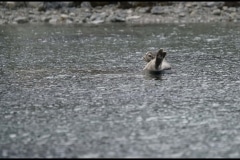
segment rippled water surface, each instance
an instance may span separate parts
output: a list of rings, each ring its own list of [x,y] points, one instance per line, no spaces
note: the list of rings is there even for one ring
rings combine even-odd
[[[240,157],[240,52],[240,24],[181,24],[141,25],[110,24],[99,26],[52,26],[44,25],[38,26],[32,25],[0,26],[0,147],[0,157],[18,157],[22,158],[43,157],[145,157]],[[145,64],[141,57],[149,50],[157,50],[163,47],[168,53],[166,57],[168,62],[172,64],[172,72],[156,76],[143,75],[142,70]]]

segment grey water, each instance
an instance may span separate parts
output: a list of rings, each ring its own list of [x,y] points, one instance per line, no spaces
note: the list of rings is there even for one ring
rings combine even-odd
[[[115,158],[140,157],[159,158],[188,157],[195,158],[240,157],[240,52],[240,25],[236,23],[166,24],[136,25],[121,24],[60,26],[44,25],[18,25],[0,26],[0,157],[19,158],[104,158],[111,157]],[[167,51],[166,59],[172,66],[171,72],[158,75],[151,75],[143,74],[142,70],[146,64],[141,57],[148,51],[155,51],[161,48]]]

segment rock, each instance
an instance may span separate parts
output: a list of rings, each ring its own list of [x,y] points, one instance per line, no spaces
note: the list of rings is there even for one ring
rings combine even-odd
[[[67,6],[65,2],[58,2],[52,1],[54,2],[49,2],[45,1],[44,4],[44,5],[46,8],[47,9],[59,9],[63,7],[66,7]]]
[[[76,17],[76,18],[79,22],[83,22],[84,23],[88,22],[88,21],[90,18],[92,14],[90,13],[83,13]]]
[[[91,15],[90,20],[91,21],[96,21],[93,23],[101,23],[103,21],[104,22],[107,15],[105,12],[101,12],[103,13],[98,14],[100,13],[95,13]]]
[[[38,11],[46,11],[46,7],[45,9],[43,2],[42,4],[39,4],[38,8],[37,6]]]
[[[38,8],[42,6],[43,6],[43,2],[28,2],[28,6],[34,8]]]
[[[41,11],[45,11],[51,9],[60,9],[64,7],[67,7],[68,3],[69,2],[65,3],[67,2],[57,2],[53,1],[53,2],[44,1],[43,4],[44,5],[39,6],[38,10]]]
[[[51,11],[47,11],[46,10],[45,15],[51,15],[53,13]]]
[[[201,2],[202,6],[205,7],[209,7],[210,8],[216,6],[218,8],[222,8],[222,7],[224,4],[224,2]]]
[[[156,6],[152,8],[151,11],[152,14],[160,15],[165,14],[164,7],[158,6]]]
[[[228,10],[230,12],[236,12],[238,10],[234,7],[229,7]]]
[[[81,8],[92,8],[92,6],[90,2],[85,1],[81,3]]]
[[[133,9],[129,9],[127,10],[126,11],[127,15],[132,15],[133,11],[134,13]]]
[[[220,15],[221,14],[221,10],[220,9],[217,9],[213,10],[212,14],[215,15]]]
[[[96,20],[89,22],[92,24],[97,24],[104,23],[104,20],[102,20],[98,19],[100,20]]]
[[[112,22],[125,22],[126,20],[127,19],[119,15],[115,15],[111,14],[109,17],[108,16],[106,20]]]
[[[58,19],[57,18],[53,18],[49,20],[49,24],[54,24],[54,25],[58,23]]]
[[[6,11],[5,14],[6,15],[10,15],[13,14],[9,11]]]
[[[198,11],[194,10],[190,13],[190,17],[191,15],[192,17],[196,15],[198,13],[196,12]]]
[[[33,15],[34,14],[33,10],[28,10],[28,14]]]
[[[21,24],[24,23],[28,23],[29,21],[27,17],[23,17],[22,16],[15,18],[15,20],[16,22]]]
[[[187,2],[185,5],[186,7],[191,8],[193,6],[192,3],[193,2]]]
[[[230,15],[230,16],[232,19],[236,19],[237,17],[237,13],[236,12],[232,12]]]
[[[48,17],[44,16],[41,18],[42,23],[43,22],[49,22],[49,21],[51,18],[51,16],[46,16]]]
[[[19,7],[27,7],[27,5],[28,7],[27,2],[16,1],[16,2],[9,1],[5,3],[5,7],[9,9],[15,9]]]
[[[62,2],[62,7],[74,7],[73,4],[73,2],[69,1],[70,2],[65,1],[67,2]]]
[[[69,17],[69,16],[65,14],[61,14],[60,16],[62,20],[68,19]]]
[[[212,7],[216,5],[216,2],[207,2],[206,5],[208,7]]]
[[[72,24],[74,22],[70,19],[68,19],[64,22],[67,24]]]
[[[140,13],[149,13],[151,9],[149,8],[151,7],[140,7],[136,8],[136,11]]]
[[[69,8],[62,8],[59,10],[61,14],[69,14],[70,10],[69,12]]]
[[[137,19],[141,18],[141,16],[129,16],[125,19],[128,21],[129,20]]]
[[[125,18],[115,15],[114,15],[111,20],[111,22],[125,22],[127,20]]]
[[[16,6],[16,2],[6,2],[5,5],[5,7],[11,9],[15,9],[17,5]]]
[[[186,16],[185,13],[181,13],[180,12],[179,17],[185,17]]]
[[[228,8],[227,6],[223,6],[223,8],[221,8],[225,11],[229,9]]]
[[[7,22],[8,21],[4,20],[1,19],[0,21],[0,25],[7,24]]]
[[[74,17],[76,16],[76,14],[72,12],[69,14],[69,16]]]

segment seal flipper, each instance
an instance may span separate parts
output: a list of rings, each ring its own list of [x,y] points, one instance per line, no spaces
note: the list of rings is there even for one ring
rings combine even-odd
[[[158,68],[161,64],[166,55],[166,52],[163,51],[163,49],[160,49],[157,53],[157,54],[155,58],[156,58],[155,65],[155,69],[158,70]]]

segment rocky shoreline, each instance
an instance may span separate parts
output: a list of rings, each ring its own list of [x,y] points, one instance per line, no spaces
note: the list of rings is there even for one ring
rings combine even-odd
[[[17,24],[51,24],[55,25],[62,24],[95,24],[116,23],[145,24],[168,23],[193,23],[224,22],[240,22],[240,2],[233,2],[231,3],[226,1],[210,2],[186,2],[171,2],[167,3],[161,2],[114,2],[98,2],[79,1],[78,3],[74,2],[6,2],[0,1],[0,25]]]

